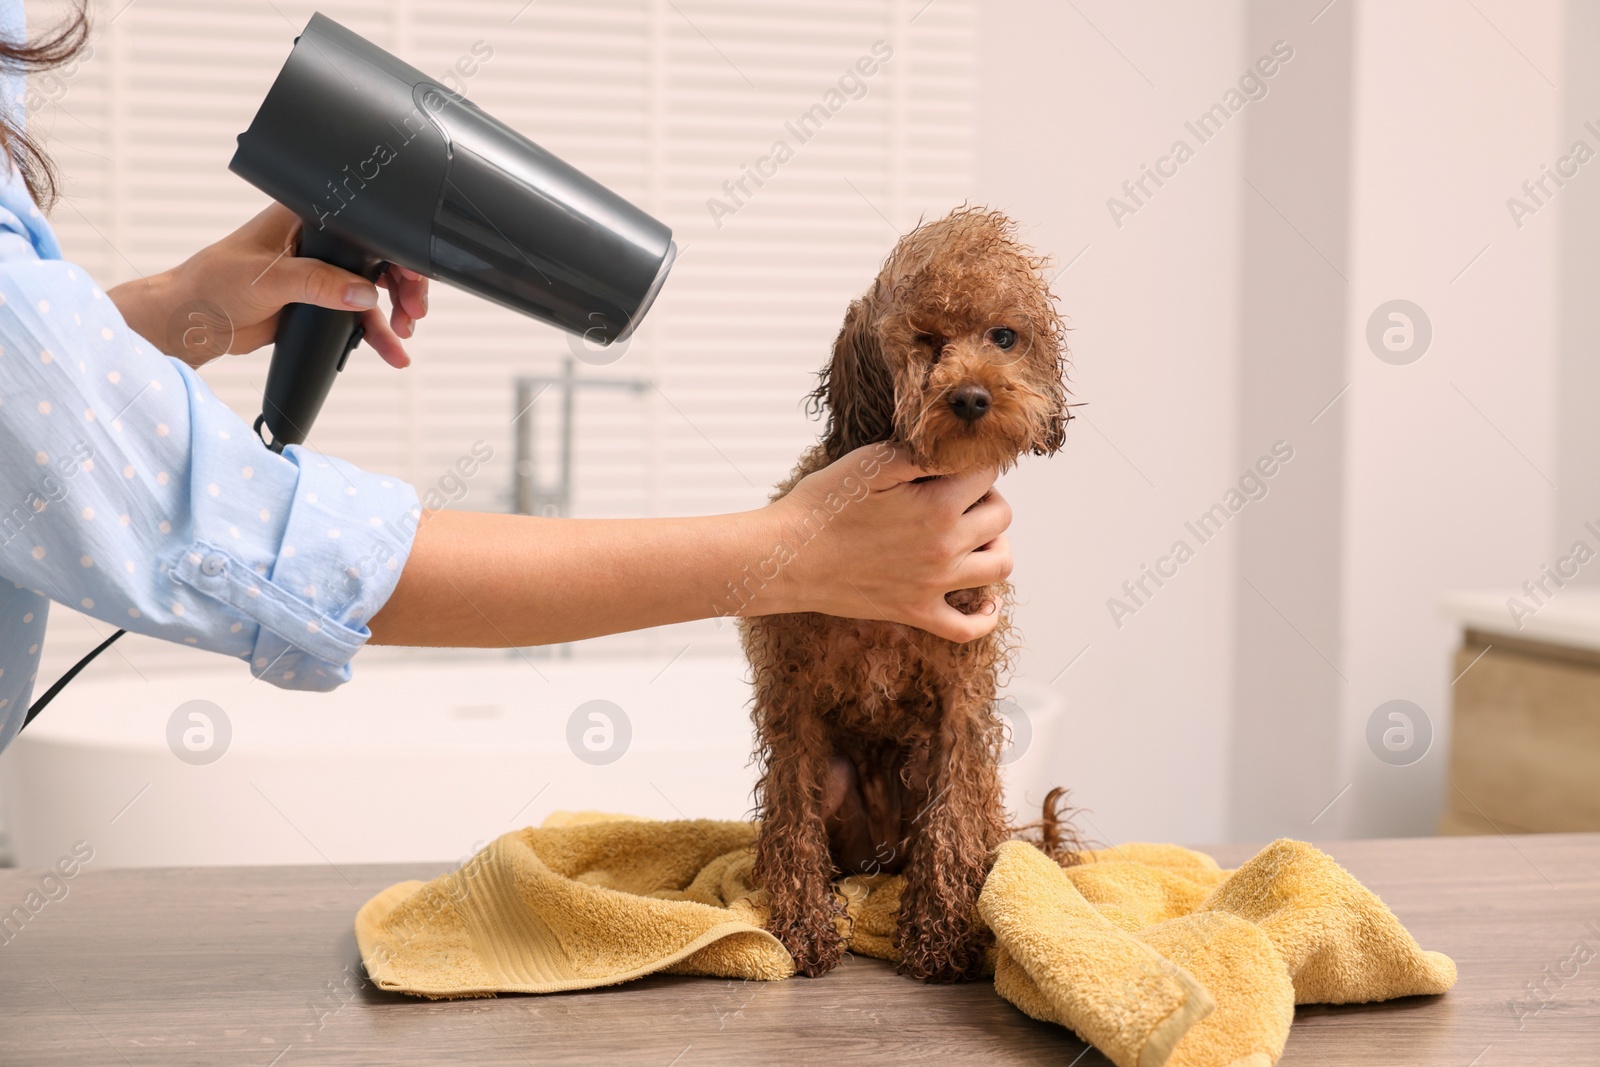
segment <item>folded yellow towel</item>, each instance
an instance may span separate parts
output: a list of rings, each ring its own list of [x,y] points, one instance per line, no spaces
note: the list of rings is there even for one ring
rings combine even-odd
[[[1310,845],[1283,839],[1230,873],[1202,854],[1171,845],[1126,845],[1087,854],[1082,864],[1064,870],[1029,844],[1002,844],[979,901],[980,916],[995,935],[994,978],[997,991],[1030,1016],[1067,1026],[1121,1067],[1269,1067],[1282,1053],[1296,1003],[1349,1003],[1447,991],[1456,978],[1450,958],[1421,950],[1388,909],[1336,862]],[[765,980],[792,976],[793,961],[764,927],[764,895],[751,881],[753,824],[702,820],[657,822],[583,813],[553,815],[544,825],[503,835],[458,870],[431,881],[395,884],[366,903],[355,918],[358,944],[371,979],[383,989],[439,998],[594,988],[657,972]],[[892,960],[894,925],[903,881],[895,875],[844,879],[851,951]]]

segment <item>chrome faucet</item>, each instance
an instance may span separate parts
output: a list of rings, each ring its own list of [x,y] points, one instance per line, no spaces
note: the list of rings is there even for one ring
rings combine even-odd
[[[513,468],[512,505],[515,514],[565,517],[570,516],[573,496],[573,451],[575,394],[582,388],[621,390],[639,396],[646,394],[654,383],[644,378],[621,379],[580,377],[576,374],[576,360],[569,354],[563,362],[560,374],[556,376],[520,376],[515,379],[515,462]],[[541,484],[536,457],[536,401],[551,388],[559,389],[560,408],[558,474],[554,485]]]

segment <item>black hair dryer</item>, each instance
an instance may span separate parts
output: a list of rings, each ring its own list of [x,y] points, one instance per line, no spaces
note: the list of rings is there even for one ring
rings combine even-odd
[[[429,77],[318,12],[309,22],[247,131],[240,135],[230,169],[299,215],[303,222],[298,252],[374,279],[391,263],[462,288],[605,346],[626,339],[649,309],[673,262],[677,249],[666,226]],[[360,313],[294,303],[281,314],[256,432],[266,426],[273,451],[305,440],[345,360],[361,338]]]

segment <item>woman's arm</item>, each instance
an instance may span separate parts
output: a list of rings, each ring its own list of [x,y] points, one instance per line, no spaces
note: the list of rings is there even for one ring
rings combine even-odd
[[[923,473],[876,444],[808,477],[780,501],[751,513],[692,519],[584,521],[441,512],[426,515],[394,595],[369,623],[376,641],[393,644],[503,646],[557,642],[711,616],[810,611],[901,622],[962,641],[993,628],[995,613],[966,616],[944,602],[944,592],[1000,581],[1010,571],[1010,550],[1002,536],[1010,512],[998,494],[990,494],[994,473],[916,483]],[[271,340],[281,306],[294,301],[366,311],[367,338],[388,361],[400,367],[409,361],[400,344],[427,309],[426,279],[394,267],[380,279],[395,305],[388,323],[376,308],[377,289],[363,278],[317,261],[289,255],[300,220],[276,203],[234,233],[169,271],[117,287],[108,293],[130,327],[164,352],[195,366],[226,352],[247,352]],[[370,594],[362,565],[351,595]]]
[[[961,642],[989,632],[999,619],[993,607],[969,617],[944,602],[945,592],[1001,581],[1011,572],[1011,553],[1003,532],[1010,520],[1009,506],[992,488],[995,471],[932,479],[881,444],[856,451],[804,480],[787,496],[757,511],[699,518],[628,520],[574,520],[441,511],[425,515],[395,591],[369,622],[373,643],[427,646],[530,646],[721,615],[756,615],[803,611],[900,622]]]

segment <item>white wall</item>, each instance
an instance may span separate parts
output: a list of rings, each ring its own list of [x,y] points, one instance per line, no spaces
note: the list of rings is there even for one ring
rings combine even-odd
[[[1155,839],[1214,840],[1225,836],[1232,600],[1236,594],[1231,529],[1204,547],[1138,613],[1115,624],[1105,602],[1184,535],[1183,523],[1217,500],[1239,476],[1235,444],[1237,235],[1243,130],[1232,122],[1118,228],[1105,202],[1184,136],[1183,123],[1219,99],[1243,69],[1241,3],[1139,10],[1112,3],[988,0],[982,11],[976,197],[1016,215],[1037,247],[1070,267],[1055,285],[1071,324],[1072,384],[1079,408],[1060,456],[1026,461],[1003,485],[1015,509],[1016,583],[1025,602],[1017,616],[1028,642],[1022,673],[1047,682],[1082,655],[1055,683],[1068,703],[1058,779],[1086,809],[1085,829],[1102,840]]]
[[[1551,549],[1564,555],[1571,550],[1585,523],[1600,515],[1600,423],[1593,415],[1600,395],[1600,335],[1600,252],[1600,184],[1584,165],[1584,180],[1571,182],[1559,191],[1560,206],[1551,208],[1553,225],[1560,228],[1558,359],[1558,442],[1557,471],[1548,472],[1558,485],[1558,500]],[[1600,39],[1600,6],[1580,0],[1564,0],[1561,83],[1564,99],[1558,144],[1564,155],[1580,137],[1592,149],[1600,153],[1600,138],[1584,125],[1592,121],[1600,129],[1600,66],[1592,62],[1593,44]],[[1600,581],[1595,567],[1582,568],[1577,580],[1588,585]]]
[[[1593,402],[1568,400],[1564,424],[1573,445],[1558,457],[1556,333],[1562,198],[1516,228],[1505,201],[1584,133],[1576,116],[1600,118],[1600,100],[1564,100],[1563,19],[1557,1],[1390,4],[1364,0],[1188,5],[986,0],[983,18],[978,195],[1027,221],[1038,244],[1065,262],[1088,246],[1057,287],[1074,322],[1075,389],[1087,406],[1059,459],[1026,463],[1005,485],[1015,505],[1026,673],[1047,681],[1087,645],[1089,650],[1058,683],[1072,711],[1058,765],[1098,837],[1203,839],[1430,833],[1445,799],[1451,652],[1459,637],[1437,607],[1453,588],[1520,585],[1576,535],[1552,524],[1558,469],[1585,472]],[[1252,504],[1119,631],[1104,604],[1281,435],[1298,450],[1264,501]],[[1119,230],[1104,204],[1279,37],[1297,50],[1263,100],[1253,102]],[[1421,705],[1436,734],[1429,754],[1408,768],[1382,764],[1366,745],[1366,721],[1379,704],[1398,697]],[[1410,366],[1380,362],[1365,340],[1374,307],[1398,297],[1422,305],[1434,325],[1432,348]],[[1566,377],[1593,355],[1592,341],[1570,336]],[[1600,507],[1574,490],[1568,513]]]
[[[1560,195],[1518,230],[1505,203],[1580,136],[1599,148],[1600,142],[1563,116],[1563,18],[1555,0],[1478,0],[1478,9],[1446,1],[1392,5],[1369,0],[1359,6],[1349,364],[1346,556],[1344,747],[1350,789],[1341,827],[1357,835],[1428,833],[1445,799],[1451,649],[1459,639],[1436,608],[1445,590],[1479,587],[1518,587],[1551,559],[1558,532],[1551,527],[1558,470],[1555,335]],[[1414,766],[1393,768],[1371,757],[1364,739],[1366,721],[1377,705],[1395,697],[1420,704],[1436,729],[1434,749]],[[1433,323],[1433,346],[1417,363],[1393,367],[1374,358],[1362,335],[1372,307],[1399,296],[1423,306]],[[1575,180],[1600,183],[1600,172],[1585,171]]]

